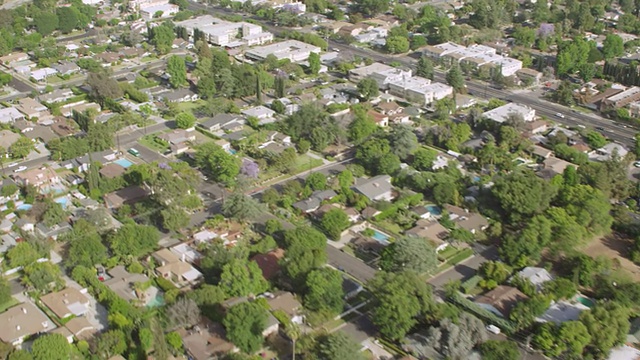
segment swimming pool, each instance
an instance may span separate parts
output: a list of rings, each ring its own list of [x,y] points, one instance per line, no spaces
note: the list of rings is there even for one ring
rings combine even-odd
[[[16,210],[27,211],[31,209],[32,207],[32,205],[30,204],[23,204],[16,207]]]
[[[157,294],[156,296],[147,303],[146,307],[150,308],[159,307],[165,304],[165,302],[163,297],[161,294]]]
[[[61,197],[54,200],[54,201],[62,206],[63,209],[66,209],[68,204],[69,199],[66,197]]]
[[[381,232],[374,229],[370,229],[373,230],[373,234],[372,238],[379,242],[380,243],[386,245],[390,244],[389,243],[388,238],[389,240],[389,236]]]
[[[595,305],[594,301],[586,297],[582,296],[577,296],[576,299],[576,301],[590,308],[594,307]]]
[[[426,205],[425,207],[428,212],[432,215],[436,216],[440,216],[442,213],[441,209],[438,206],[434,205]]]
[[[124,158],[122,158],[115,161],[113,162],[121,166],[126,169],[127,168],[133,165],[134,164],[130,161]]]
[[[236,155],[237,153],[237,151],[233,149],[229,149],[228,152],[229,153],[232,155]]]

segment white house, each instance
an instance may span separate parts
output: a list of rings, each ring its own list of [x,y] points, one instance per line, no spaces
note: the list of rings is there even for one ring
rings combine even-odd
[[[529,122],[533,121],[535,118],[535,110],[525,105],[514,103],[509,103],[494,109],[488,111],[483,113],[482,116],[493,121],[500,123],[507,121],[510,115],[513,114],[521,115],[524,121]]]

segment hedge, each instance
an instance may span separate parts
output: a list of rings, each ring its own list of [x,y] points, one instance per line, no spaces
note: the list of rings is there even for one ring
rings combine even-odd
[[[466,248],[458,253],[447,260],[447,264],[455,265],[473,255],[473,250],[469,248]]]
[[[478,275],[474,275],[474,276],[462,283],[461,287],[464,293],[467,294],[478,285],[478,284],[482,279],[482,277]]]
[[[503,318],[499,317],[495,314],[479,306],[472,301],[464,297],[459,294],[455,294],[455,295],[448,298],[449,301],[456,305],[473,314],[483,320],[500,328],[507,333],[511,333],[515,332],[515,328],[511,322]]]
[[[156,277],[155,280],[156,284],[165,292],[166,292],[174,290],[178,290],[178,288],[170,281],[162,277]]]

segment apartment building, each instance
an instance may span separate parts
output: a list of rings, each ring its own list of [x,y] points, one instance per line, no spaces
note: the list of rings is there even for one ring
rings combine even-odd
[[[296,40],[289,40],[272,44],[251,49],[245,53],[245,56],[251,59],[260,60],[264,60],[269,55],[274,55],[279,60],[288,59],[293,62],[297,62],[306,61],[312,52],[318,54],[321,52],[321,48],[317,46],[312,45]]]
[[[193,19],[177,22],[175,26],[180,26],[186,29],[190,36],[193,36],[195,29],[197,29],[204,34],[207,41],[213,45],[229,47],[235,47],[243,45],[260,45],[273,41],[273,35],[269,32],[264,32],[261,26],[245,22],[241,22],[235,23],[222,20],[209,15],[205,15]]]

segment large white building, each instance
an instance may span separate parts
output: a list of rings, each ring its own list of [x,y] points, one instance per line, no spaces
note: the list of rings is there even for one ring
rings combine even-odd
[[[426,106],[431,104],[436,101],[440,100],[453,94],[453,89],[451,86],[437,82],[433,83],[428,79],[420,77],[411,77],[392,82],[389,85],[389,93],[395,96],[401,97],[411,102],[417,103],[421,106]]]
[[[245,22],[239,22],[235,23],[222,20],[209,15],[205,15],[193,19],[177,22],[176,26],[184,27],[192,37],[196,28],[204,34],[207,41],[213,45],[229,47],[235,47],[243,45],[247,45],[251,46],[264,44],[273,41],[273,34],[269,32],[264,32],[261,26]]]
[[[278,60],[287,59],[293,62],[299,62],[307,60],[311,53],[319,54],[322,51],[320,47],[295,40],[289,40],[268,45],[254,48],[245,53],[246,57],[257,60],[264,60],[269,55],[274,55]]]
[[[522,69],[522,61],[496,54],[496,49],[487,46],[475,44],[468,47],[449,42],[445,43],[426,47],[423,52],[424,55],[440,62],[449,63],[456,61],[459,63],[465,63],[470,65],[476,69],[482,66],[488,65],[494,68],[501,68],[502,76],[512,76],[520,69]]]
[[[161,4],[148,6],[144,6],[139,9],[139,13],[142,19],[146,21],[150,21],[155,18],[165,18],[173,16],[179,12],[179,6],[170,3]],[[158,16],[155,15],[158,14]]]
[[[508,120],[509,116],[513,114],[521,115],[525,122],[532,122],[535,118],[535,110],[525,105],[514,103],[509,103],[499,107],[483,113],[482,115],[483,117],[499,123],[503,123]]]

